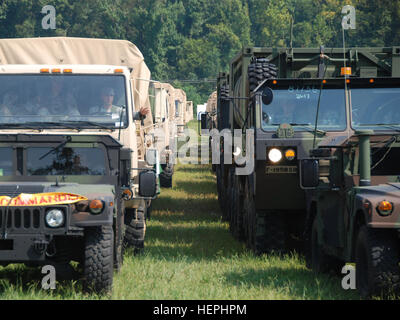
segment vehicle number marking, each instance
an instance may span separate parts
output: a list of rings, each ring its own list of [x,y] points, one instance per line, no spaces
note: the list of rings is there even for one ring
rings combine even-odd
[[[297,172],[297,167],[295,166],[266,166],[266,170],[265,173],[268,174],[296,174]]]

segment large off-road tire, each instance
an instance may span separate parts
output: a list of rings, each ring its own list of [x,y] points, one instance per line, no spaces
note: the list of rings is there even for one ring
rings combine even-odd
[[[137,209],[126,209],[125,220],[126,229],[125,236],[125,242],[126,246],[133,247],[135,253],[139,253],[143,251],[144,247],[145,236],[146,228],[146,210],[144,206],[141,206]]]
[[[318,236],[319,232],[318,227],[317,220],[315,217],[314,219],[311,232],[310,244],[311,248],[311,257],[310,261],[311,265],[311,269],[317,274],[322,273],[327,273],[331,272],[336,275],[340,274],[340,272],[345,263],[342,261],[325,253],[322,247],[318,242]]]
[[[93,292],[99,294],[107,293],[112,289],[113,277],[113,260],[114,236],[112,226],[103,226],[101,227],[86,228],[85,233],[84,262],[83,270],[84,276],[83,288],[85,292]]]
[[[225,166],[223,162],[223,154],[221,154],[220,159],[220,163],[217,167],[216,173],[217,175],[217,188],[219,205],[222,213],[222,219],[223,221],[227,221],[227,209],[228,211],[227,204],[227,199],[228,195],[227,188],[225,181],[226,181],[225,172]]]
[[[248,67],[248,72],[249,86],[250,92],[257,88],[257,87],[263,80],[269,79],[276,78],[278,69],[274,64],[271,64],[267,58],[253,58],[251,62]]]
[[[124,206],[123,201],[119,200],[119,207],[117,208],[118,212],[117,217],[114,218],[114,238],[115,236],[114,243],[114,268],[118,273],[122,267],[125,249],[124,240],[126,228],[125,229],[124,216],[125,210]]]
[[[392,293],[398,293],[400,282],[400,272],[399,263],[400,259],[399,244],[399,240],[397,235],[393,230],[383,229],[372,229],[362,225],[357,236],[355,252],[356,270],[356,286],[362,298],[370,298],[371,296],[380,295],[386,296]]]
[[[231,211],[230,230],[235,239],[242,241],[245,240],[245,234],[243,220],[243,195],[242,186],[240,182],[240,178],[234,174],[233,180],[232,197],[232,207]]]
[[[173,165],[169,163],[167,164],[162,166],[162,171],[159,176],[160,180],[160,186],[164,188],[172,188],[172,179],[174,171]]]
[[[234,172],[234,168],[230,168],[228,172],[227,185],[227,189],[226,194],[227,196],[225,201],[225,205],[226,211],[225,209],[226,215],[224,219],[224,220],[229,222],[230,223],[232,215],[233,199],[233,182]]]

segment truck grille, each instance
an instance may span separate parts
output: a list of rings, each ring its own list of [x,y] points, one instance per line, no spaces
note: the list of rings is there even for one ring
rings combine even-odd
[[[34,230],[39,229],[44,222],[43,210],[36,208],[10,207],[6,208],[0,208],[0,227],[3,228],[5,221],[4,217],[6,216],[4,214],[6,211],[8,216],[7,221],[7,229],[12,230]]]

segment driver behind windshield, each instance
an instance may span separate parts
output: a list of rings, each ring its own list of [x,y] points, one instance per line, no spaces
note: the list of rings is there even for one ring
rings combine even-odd
[[[45,108],[45,111],[41,111],[42,115],[67,116],[79,116],[80,114],[78,109],[77,104],[73,95],[64,85],[63,79],[55,77],[51,79],[51,88],[50,92],[43,93],[40,103],[42,108]]]
[[[15,111],[16,105],[18,98],[17,94],[15,92],[11,91],[5,94],[1,105],[0,106],[0,116],[11,116],[13,115],[13,111]]]
[[[116,114],[120,115],[123,111],[123,107],[113,105],[115,95],[114,88],[106,87],[101,90],[100,96],[101,98],[101,104],[90,108],[89,110],[89,114],[95,115],[112,114]],[[134,112],[133,115],[134,120],[143,120],[150,110],[146,107],[142,107],[139,112]]]

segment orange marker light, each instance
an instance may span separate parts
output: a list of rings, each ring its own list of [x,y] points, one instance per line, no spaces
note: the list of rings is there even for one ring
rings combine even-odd
[[[50,71],[51,70],[47,68],[44,68],[40,69],[40,72],[43,73],[49,73]]]
[[[387,216],[391,214],[393,211],[393,207],[392,203],[385,200],[379,203],[378,206],[377,210],[379,214],[383,216]]]
[[[374,79],[370,79],[369,81],[371,84],[374,83]]]
[[[349,78],[348,80],[347,78],[346,83],[349,84],[350,82]]]
[[[115,68],[114,73],[123,73],[123,69],[116,69]]]
[[[61,69],[57,68],[53,69],[52,68],[52,73],[61,73]]]
[[[63,72],[66,73],[72,73],[72,69],[64,69]]]
[[[325,84],[327,83],[327,80],[324,80],[322,81],[324,85]]]
[[[277,80],[273,80],[273,84],[276,85],[277,84]]]
[[[352,75],[352,68],[350,67],[345,67],[347,68],[342,67],[341,70],[341,74],[342,76],[347,75]]]
[[[102,201],[100,200],[92,200],[89,205],[89,210],[90,208],[91,213],[96,214],[97,214],[101,213],[104,207],[104,205]]]
[[[290,161],[294,160],[296,155],[295,151],[291,149],[290,149],[286,151],[285,154],[286,159]]]

